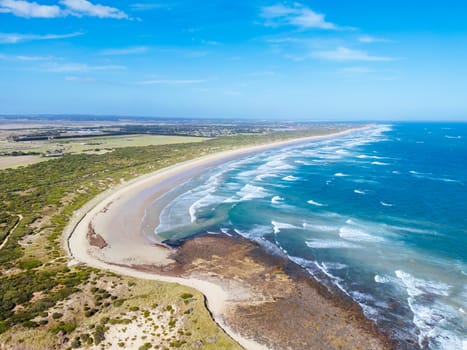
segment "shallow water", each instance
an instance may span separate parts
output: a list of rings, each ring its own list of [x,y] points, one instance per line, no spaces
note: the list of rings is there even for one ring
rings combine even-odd
[[[161,212],[159,226],[154,230],[161,240],[176,240],[208,231],[239,234],[260,243],[273,253],[284,253],[324,283],[339,288],[361,305],[365,315],[398,340],[401,348],[462,349],[467,345],[467,124],[420,124],[381,125],[342,137],[311,142],[298,146],[272,150],[216,168],[181,185],[168,195],[172,198]]]

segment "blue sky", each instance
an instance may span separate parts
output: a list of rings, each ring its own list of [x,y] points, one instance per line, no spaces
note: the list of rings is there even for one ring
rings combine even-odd
[[[166,1],[54,0],[0,0],[0,114],[36,114],[49,113],[137,115],[172,117],[210,117],[325,120],[398,119],[467,119],[467,2],[455,0],[434,1],[430,0],[319,0],[298,2],[255,0]]]

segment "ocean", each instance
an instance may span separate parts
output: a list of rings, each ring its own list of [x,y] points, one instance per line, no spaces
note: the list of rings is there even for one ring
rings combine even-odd
[[[285,254],[329,288],[338,288],[358,303],[366,316],[397,340],[399,349],[467,349],[467,123],[395,123],[390,125],[379,125],[343,136],[274,149],[230,162],[192,179],[166,194],[167,203],[160,215],[160,224],[153,230],[160,240],[175,241],[200,234],[240,235],[259,243],[273,254]]]

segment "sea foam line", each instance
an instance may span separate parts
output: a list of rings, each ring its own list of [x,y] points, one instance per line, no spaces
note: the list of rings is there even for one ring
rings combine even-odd
[[[327,206],[327,205],[317,202],[313,200],[308,200],[307,203],[312,205],[320,207]]]

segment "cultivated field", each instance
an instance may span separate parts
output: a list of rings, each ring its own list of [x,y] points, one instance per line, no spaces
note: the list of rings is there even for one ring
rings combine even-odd
[[[165,145],[185,143],[200,142],[207,139],[199,137],[171,136],[153,135],[107,136],[88,138],[77,138],[43,141],[34,141],[16,142],[8,140],[3,136],[0,140],[0,154],[11,154],[15,152],[21,152],[26,155],[16,156],[0,156],[0,169],[15,167],[34,163],[49,159],[43,155],[49,153],[78,154],[82,153],[89,154],[101,154],[106,153],[118,148],[131,147],[139,147],[155,145]],[[38,153],[33,155],[32,153]]]

